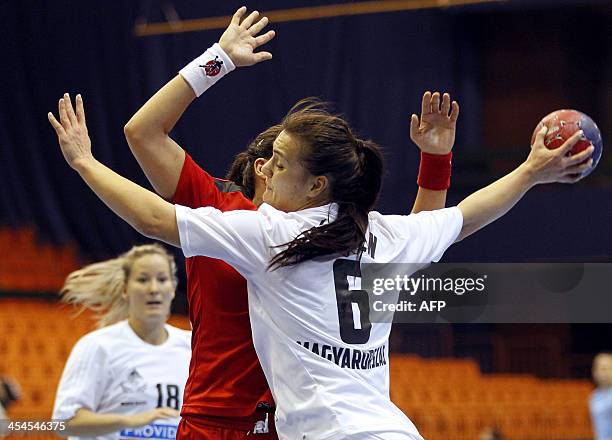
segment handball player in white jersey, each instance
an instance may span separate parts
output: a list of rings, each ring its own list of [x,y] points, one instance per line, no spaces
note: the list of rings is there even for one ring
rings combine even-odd
[[[54,420],[67,420],[65,435],[78,439],[123,440],[137,438],[175,439],[190,359],[190,333],[166,324],[176,287],[176,268],[174,258],[159,244],[148,244],[134,247],[117,258],[89,265],[69,275],[62,290],[63,300],[99,312],[99,329],[81,337],[71,352],[58,387],[53,414]]]
[[[262,168],[267,177],[264,201],[258,211],[220,211],[213,208],[192,209],[169,203],[153,193],[116,174],[93,157],[86,127],[82,98],[77,96],[75,112],[67,94],[59,102],[59,121],[48,113],[66,161],[113,211],[142,233],[182,248],[186,256],[202,255],[225,260],[248,280],[250,314],[255,348],[277,405],[276,415],[278,438],[294,440],[371,439],[422,439],[414,425],[389,399],[388,342],[390,323],[368,323],[362,315],[361,326],[352,325],[351,291],[348,287],[348,277],[357,278],[360,263],[379,262],[427,263],[438,260],[452,243],[466,237],[505,214],[535,185],[552,182],[576,182],[589,164],[592,147],[570,157],[565,156],[582,135],[579,131],[557,150],[548,150],[543,143],[545,127],[538,134],[527,160],[511,173],[462,201],[457,207],[405,216],[386,216],[372,211],[380,190],[383,173],[382,155],[377,144],[357,138],[345,121],[306,101],[292,110],[281,123],[283,130],[274,142],[273,156]]]
[[[171,136],[173,127],[197,96],[204,100],[206,94],[198,80],[203,79],[211,86],[235,68],[252,65],[270,58],[272,54],[254,50],[274,36],[274,31],[262,33],[268,18],[257,19],[258,11],[247,15],[244,7],[238,10],[219,41],[192,62],[145,103],[125,126],[126,140],[148,179],[159,195],[172,202],[193,208],[212,206],[223,211],[256,209],[262,202],[266,182],[260,168],[272,155],[272,144],[281,130],[276,124],[257,136],[246,150],[236,155],[225,180],[213,178],[196,163]],[[246,282],[235,270],[222,261],[198,256],[186,260],[188,298],[190,317],[193,327],[191,365],[177,439],[242,440],[250,429],[257,438],[277,438],[272,419],[274,412],[267,382],[253,346],[248,307]],[[446,94],[426,92],[423,96],[420,123],[411,125],[411,137],[421,150],[418,182],[419,187],[412,212],[443,208],[450,183],[452,149],[459,106]],[[203,137],[202,142],[211,154],[218,147],[207,145]],[[220,64],[219,69],[207,70],[206,66]]]

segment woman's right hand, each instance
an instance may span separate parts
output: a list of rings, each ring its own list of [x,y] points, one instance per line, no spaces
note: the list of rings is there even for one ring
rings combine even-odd
[[[126,427],[134,428],[143,426],[151,423],[156,420],[161,419],[166,419],[175,418],[179,417],[179,412],[173,409],[166,407],[158,408],[153,410],[125,416],[125,423]]]
[[[73,108],[68,93],[65,93],[63,98],[59,100],[58,109],[60,121],[59,122],[51,112],[48,113],[48,118],[57,135],[63,155],[68,164],[74,169],[78,169],[80,163],[94,159],[91,150],[91,141],[88,135],[82,98],[80,94],[76,96],[76,114]]]

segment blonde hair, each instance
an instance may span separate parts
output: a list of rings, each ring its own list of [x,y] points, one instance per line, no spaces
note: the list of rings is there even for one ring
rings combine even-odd
[[[97,326],[101,328],[128,318],[128,302],[123,296],[132,266],[136,260],[144,256],[155,254],[163,256],[167,259],[170,269],[173,286],[176,288],[177,282],[176,274],[177,270],[174,258],[163,246],[155,243],[135,246],[128,251],[113,259],[91,264],[69,274],[60,292],[63,302],[81,306],[80,313],[87,309],[96,312]]]

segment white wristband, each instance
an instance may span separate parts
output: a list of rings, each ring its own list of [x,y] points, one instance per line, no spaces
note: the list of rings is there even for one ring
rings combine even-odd
[[[208,49],[200,56],[195,59],[178,72],[187,82],[191,87],[196,95],[198,97],[228,73],[235,69],[235,66],[230,58],[217,42],[213,46]]]

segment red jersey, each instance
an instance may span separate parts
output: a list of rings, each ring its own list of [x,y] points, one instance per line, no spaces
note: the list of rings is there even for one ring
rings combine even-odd
[[[192,354],[187,383],[185,387],[181,416],[188,419],[195,417],[202,423],[212,426],[249,430],[253,428],[255,417],[261,418],[261,412],[256,413],[257,406],[261,401],[273,406],[273,400],[253,346],[249,317],[246,280],[225,261],[199,256],[186,259],[187,293],[190,320],[193,328],[192,339]],[[194,208],[212,206],[222,211],[237,210],[257,210],[256,206],[240,191],[240,187],[229,181],[214,178],[200,168],[187,153],[172,203]]]

